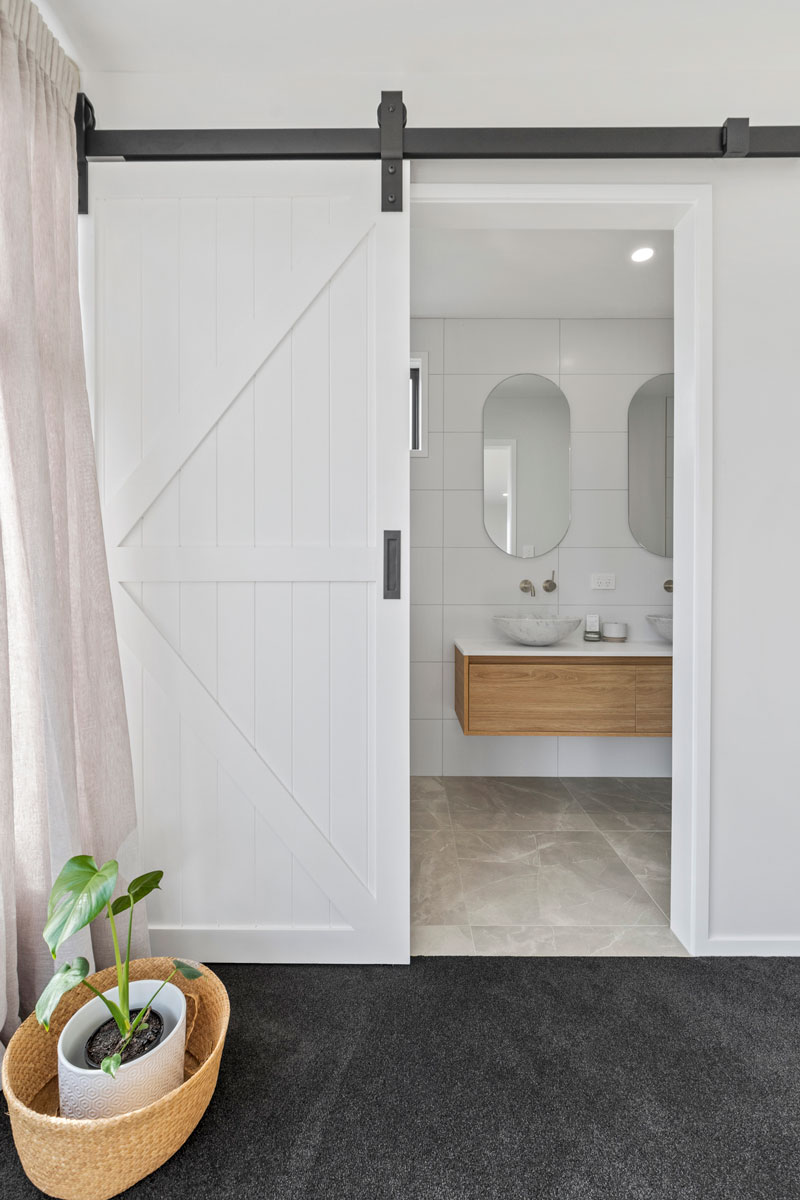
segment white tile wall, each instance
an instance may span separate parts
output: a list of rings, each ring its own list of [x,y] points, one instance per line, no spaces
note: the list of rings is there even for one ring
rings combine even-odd
[[[416,319],[411,322],[412,351],[429,353],[429,457],[411,460],[411,762],[413,774],[590,775],[662,775],[670,772],[670,739],[518,738],[464,738],[453,709],[453,643],[457,636],[492,636],[492,616],[530,608],[579,616],[598,611],[602,619],[628,621],[631,640],[657,640],[646,613],[672,611],[662,582],[672,576],[672,562],[638,548],[629,531],[627,517],[627,408],[635,390],[655,374],[672,371],[672,321],[636,318],[611,320]],[[494,547],[484,530],[482,508],[482,405],[490,390],[508,375],[528,370],[557,380],[570,403],[572,435],[572,521],[561,547],[533,560],[512,559]],[[597,572],[614,572],[617,584],[614,592],[590,591],[590,575]],[[519,593],[519,580],[531,577],[538,591],[533,603]],[[555,569],[558,591],[548,595],[540,587]]]

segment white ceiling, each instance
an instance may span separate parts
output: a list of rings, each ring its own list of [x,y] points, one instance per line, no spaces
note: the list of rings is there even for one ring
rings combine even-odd
[[[662,230],[652,231],[533,229],[473,229],[416,227],[412,228],[411,310],[414,316],[491,317],[671,317],[673,312],[673,271],[672,232]],[[649,262],[634,264],[629,256],[636,247],[650,245],[657,251]]]
[[[481,64],[484,74],[528,73],[535,60],[552,70],[562,64],[573,71],[582,64],[591,69],[705,70],[710,59],[731,69],[797,70],[798,5],[787,0],[670,0],[667,5],[650,0],[464,0],[334,0],[83,0],[42,0],[40,8],[73,50],[83,70],[122,72],[253,72],[303,75],[387,72],[387,86],[394,86],[390,76],[446,71],[451,63]]]

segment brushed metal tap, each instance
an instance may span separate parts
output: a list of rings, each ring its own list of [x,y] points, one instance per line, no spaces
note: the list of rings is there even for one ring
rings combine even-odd
[[[543,584],[543,588],[545,592],[550,593],[557,589],[557,585],[555,581],[555,571],[553,571],[550,579],[545,581]]]
[[[534,585],[530,579],[524,579],[519,583],[520,590],[528,594],[533,598],[536,594]]]

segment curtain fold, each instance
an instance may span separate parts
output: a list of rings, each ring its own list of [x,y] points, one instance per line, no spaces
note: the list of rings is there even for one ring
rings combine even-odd
[[[51,882],[65,860],[75,853],[93,853],[99,862],[116,856],[128,877],[136,868],[136,818],[129,741],[103,538],[83,356],[77,268],[77,193],[74,116],[79,75],[29,0],[0,0],[0,1053],[22,1014],[29,1012],[54,967],[41,936]],[[65,961],[78,952],[102,966],[111,960],[106,930],[76,934],[58,960]],[[148,952],[146,925],[138,920],[134,952]]]

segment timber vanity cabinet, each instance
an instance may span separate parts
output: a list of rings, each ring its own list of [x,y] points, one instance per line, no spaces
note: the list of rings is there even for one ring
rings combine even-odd
[[[603,643],[585,651],[580,647],[520,648],[461,641],[455,643],[455,710],[465,735],[514,735],[662,737],[671,736],[672,682],[671,647],[619,646]]]

